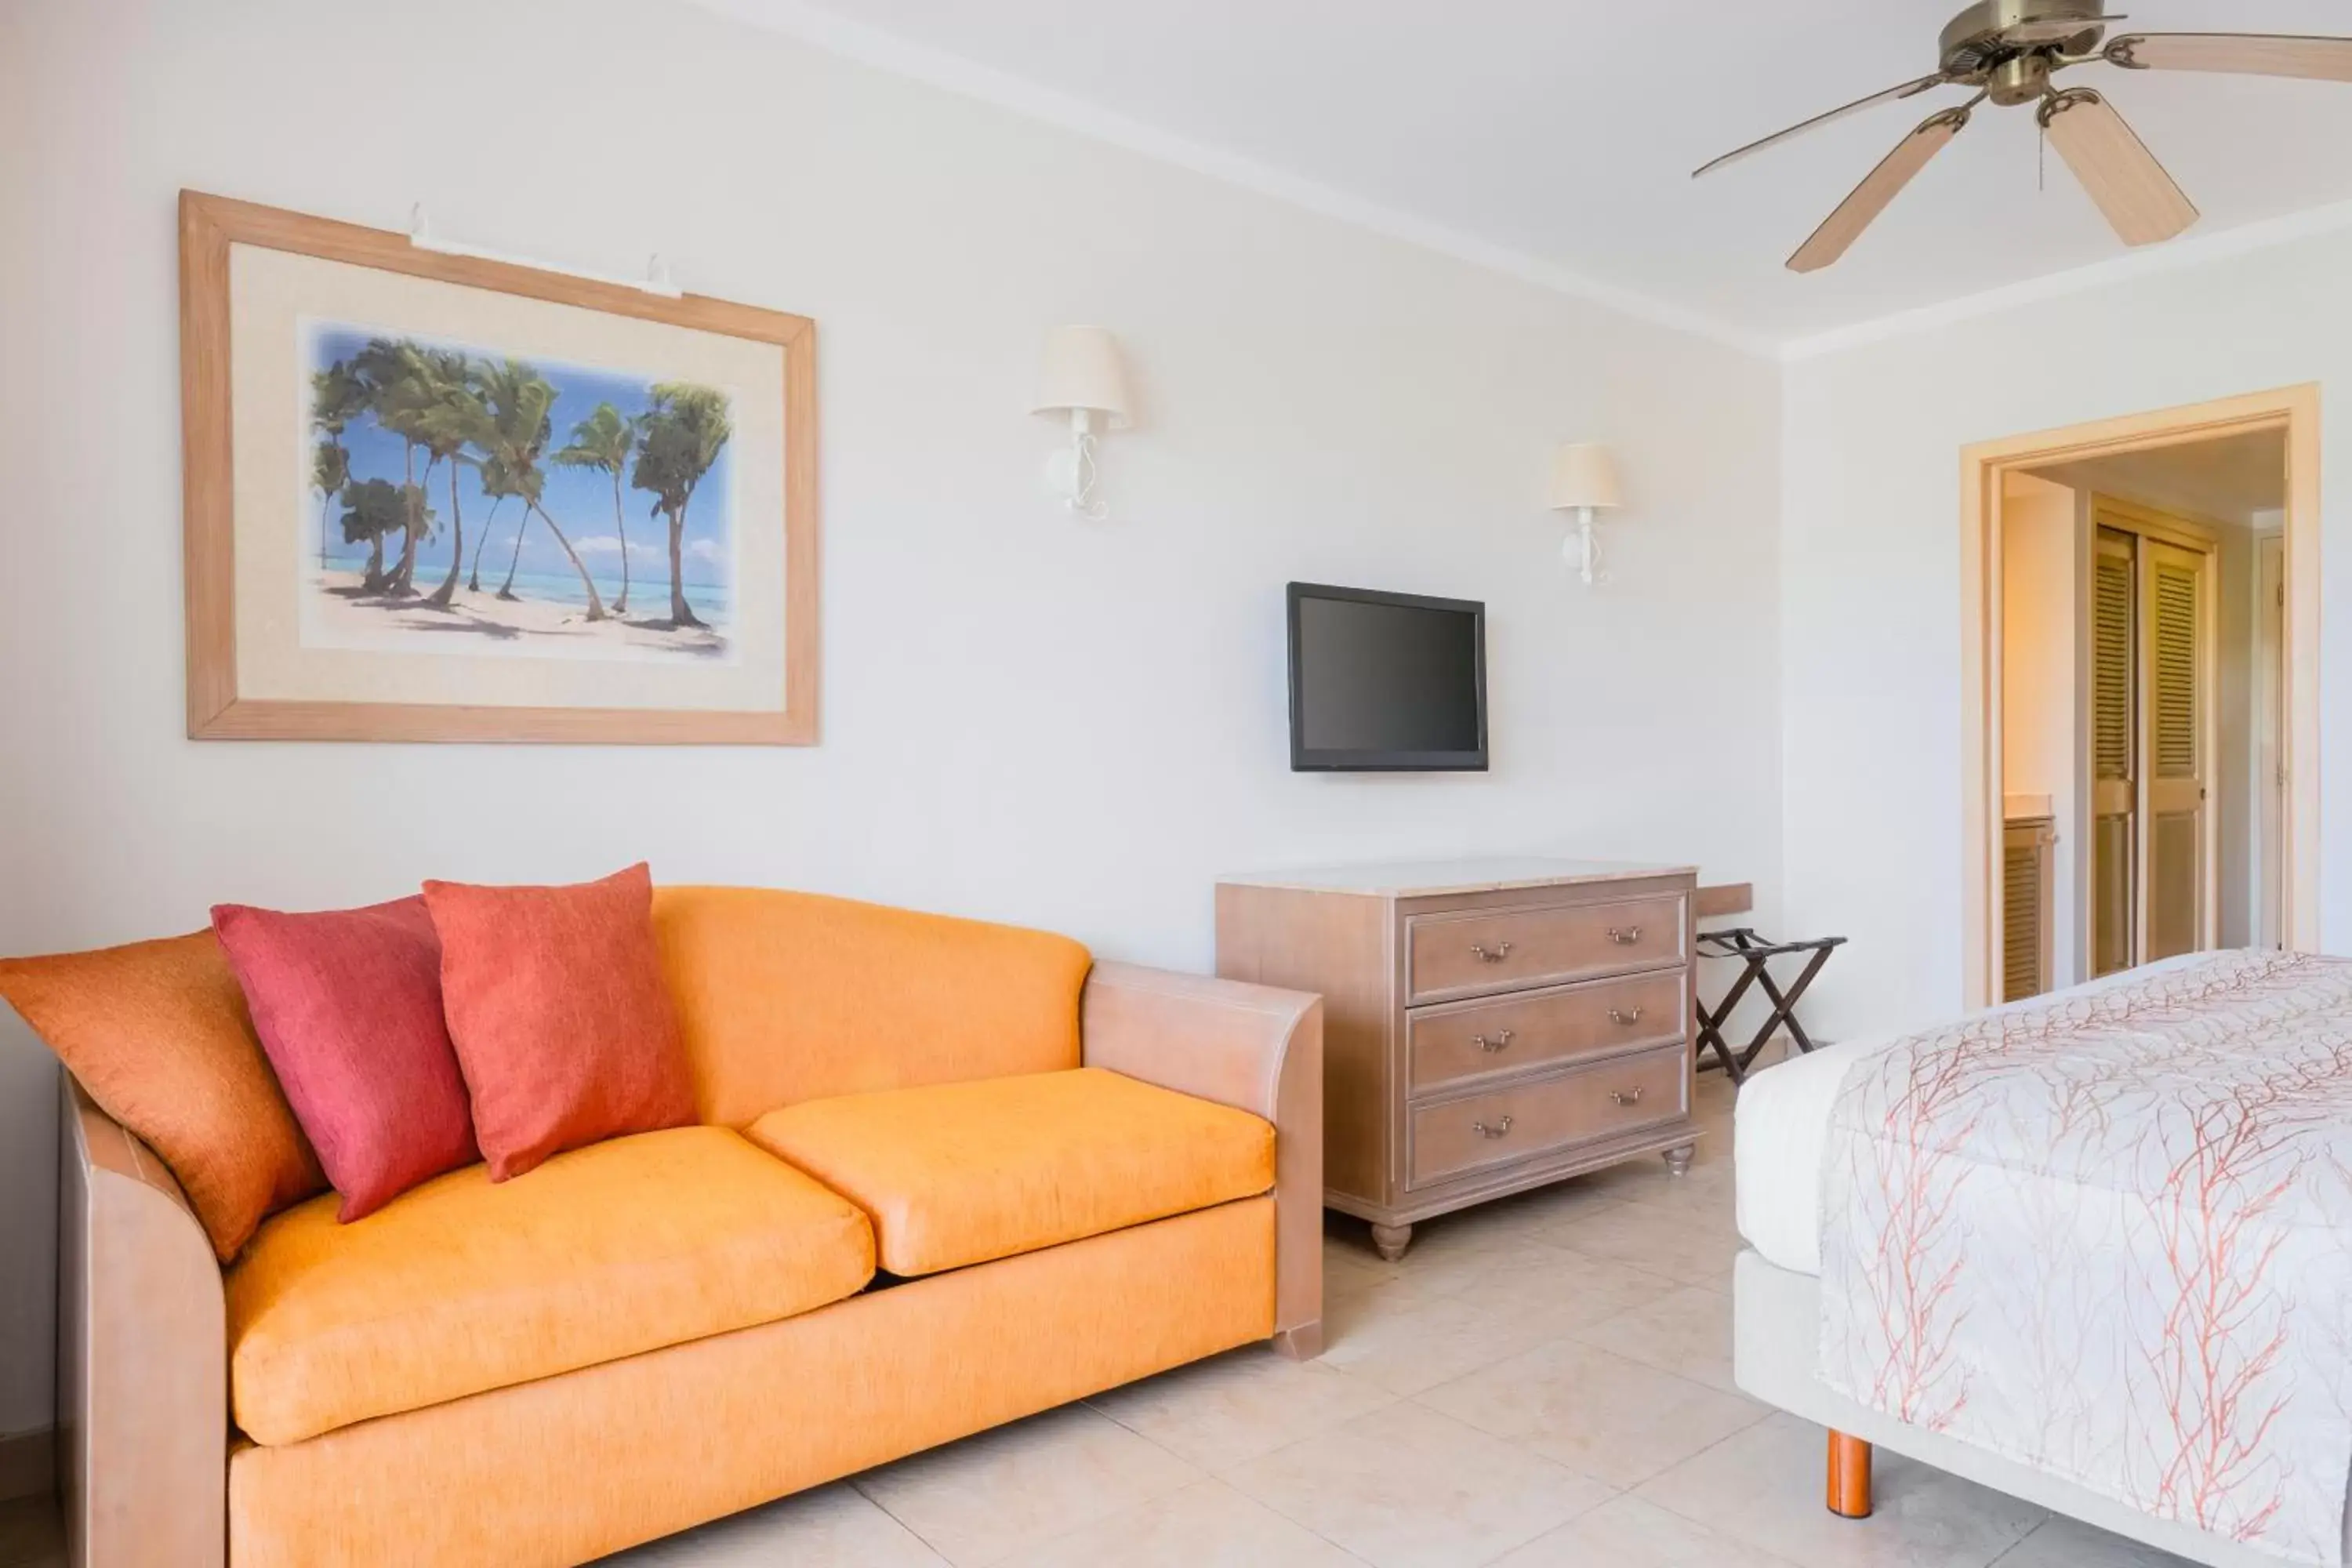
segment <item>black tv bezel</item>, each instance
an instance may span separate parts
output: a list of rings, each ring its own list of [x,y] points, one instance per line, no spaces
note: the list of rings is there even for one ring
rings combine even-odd
[[[1488,701],[1486,647],[1486,605],[1482,602],[1293,582],[1286,587],[1290,765],[1293,772],[1401,773],[1486,772],[1489,770]],[[1302,693],[1300,603],[1308,597],[1388,606],[1433,610],[1469,615],[1473,620],[1477,740],[1475,751],[1419,752],[1323,749],[1312,751],[1305,745]]]

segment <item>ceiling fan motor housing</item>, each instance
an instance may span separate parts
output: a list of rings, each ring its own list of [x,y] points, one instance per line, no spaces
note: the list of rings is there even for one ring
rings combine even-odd
[[[2031,101],[2042,96],[2054,55],[2080,56],[2095,49],[2103,35],[2105,15],[2101,0],[1978,0],[1948,24],[1938,42],[1942,69],[1954,79],[1985,87],[1995,102],[2004,106]]]

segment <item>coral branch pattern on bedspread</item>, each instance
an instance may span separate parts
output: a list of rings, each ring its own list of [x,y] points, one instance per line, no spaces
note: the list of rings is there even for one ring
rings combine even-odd
[[[2291,1563],[2343,1565],[2347,1474],[2352,1474],[2352,960],[2227,952],[1908,1037],[1853,1067],[1840,1089],[1823,1173],[1822,1373],[1827,1384],[1871,1408],[2058,1476],[2147,1514],[2221,1536]]]

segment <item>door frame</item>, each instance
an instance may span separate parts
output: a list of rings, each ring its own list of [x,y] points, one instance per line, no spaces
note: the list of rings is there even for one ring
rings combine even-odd
[[[2284,538],[2267,533],[2257,540],[2254,619],[2257,640],[2254,763],[2253,784],[2257,797],[2253,821],[2262,855],[2256,865],[2282,862],[2285,799],[2284,676],[2286,661],[2284,633],[2285,609]],[[2283,882],[2274,875],[2258,902],[2252,934],[2259,944],[2268,937],[2283,940],[2286,922]]]
[[[2289,950],[2315,951],[2319,936],[2320,388],[2303,384],[1969,445],[1961,450],[1962,870],[1963,1003],[1971,1011],[1997,1003],[2002,881],[2001,612],[2001,481],[2007,472],[2083,458],[2158,448],[2268,429],[2284,431],[2287,452],[2284,554],[2287,586],[2282,705],[2286,719],[2281,742],[2288,781],[2278,863],[2284,918],[2283,939]]]

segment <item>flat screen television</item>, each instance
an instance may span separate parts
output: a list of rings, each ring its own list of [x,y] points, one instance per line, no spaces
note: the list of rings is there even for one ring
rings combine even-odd
[[[1287,589],[1291,760],[1293,771],[1485,771],[1488,765],[1483,603],[1294,583]]]

